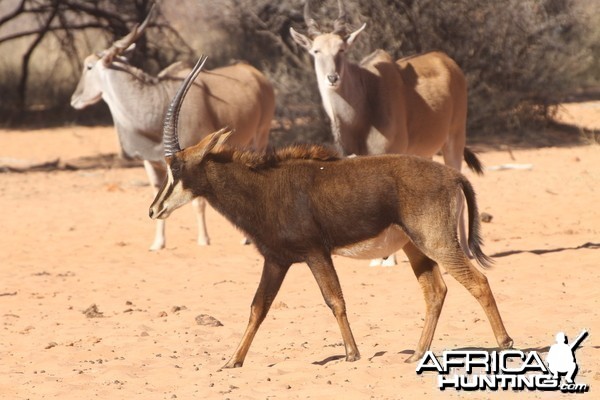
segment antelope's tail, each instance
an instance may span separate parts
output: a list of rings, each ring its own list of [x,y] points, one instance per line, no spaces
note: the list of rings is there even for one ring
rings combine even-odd
[[[483,240],[480,233],[480,229],[479,216],[475,193],[473,188],[469,181],[465,177],[461,176],[460,181],[467,204],[469,233],[468,238],[468,246],[478,264],[485,268],[491,267],[494,261],[494,260],[485,254],[481,248],[483,244]]]

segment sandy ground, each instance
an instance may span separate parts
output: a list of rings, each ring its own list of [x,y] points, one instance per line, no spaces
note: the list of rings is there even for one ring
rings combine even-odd
[[[0,174],[0,399],[174,399],[206,398],[263,399],[347,398],[351,399],[492,398],[567,398],[574,396],[555,392],[439,392],[434,374],[416,375],[415,364],[404,363],[418,340],[424,317],[424,300],[408,263],[401,258],[397,268],[369,268],[367,262],[336,257],[334,261],[345,293],[350,322],[363,358],[353,363],[344,362],[340,331],[306,265],[293,266],[241,369],[220,370],[241,339],[262,266],[261,257],[252,246],[240,246],[241,234],[210,208],[208,217],[212,246],[200,247],[195,244],[195,222],[189,205],[173,214],[167,223],[167,250],[149,253],[154,224],[146,215],[152,196],[142,167],[87,170]],[[575,397],[597,398],[600,390],[600,146],[589,144],[567,147],[487,151],[479,154],[486,165],[531,164],[530,170],[489,170],[483,178],[466,173],[478,191],[480,210],[493,215],[491,223],[483,224],[485,251],[495,257],[496,266],[486,272],[508,330],[518,349],[538,350],[544,357],[558,330],[573,338],[585,327],[591,332],[576,353],[580,370],[576,381],[590,385],[590,392]],[[0,131],[0,159],[34,162],[118,152],[113,129],[73,127],[40,131]],[[471,348],[495,349],[496,344],[483,310],[455,280],[444,274],[449,291],[432,347],[437,354],[446,349]],[[199,325],[195,318],[203,313],[218,319],[224,326]],[[600,123],[597,104],[592,117],[585,111],[590,124]]]

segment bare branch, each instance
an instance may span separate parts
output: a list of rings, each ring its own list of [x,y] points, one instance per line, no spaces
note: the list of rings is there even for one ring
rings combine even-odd
[[[253,12],[248,11],[248,14],[252,19],[255,24],[260,28],[256,33],[269,38],[282,51],[298,67],[304,68],[307,64],[303,60],[291,51],[285,43],[280,36],[277,35],[270,31],[268,27],[260,17]]]
[[[56,26],[46,28],[46,31],[49,32],[71,30],[81,30],[90,28],[107,29],[108,27],[103,24],[95,22],[88,23],[74,24]],[[40,33],[40,28],[35,28],[37,29],[33,29],[16,33],[0,38],[0,44],[13,40],[34,35],[35,35]]]
[[[25,9],[25,0],[21,0],[19,4],[15,9],[14,11],[8,14],[1,18],[0,19],[0,26],[16,17],[22,13]]]
[[[31,56],[46,34],[49,30],[51,24],[58,12],[58,6],[55,2],[55,7],[40,30],[36,38],[29,47],[22,59],[21,73],[21,77],[18,88],[18,93],[19,97],[18,102],[21,111],[25,110],[26,93],[29,69],[29,63]]]

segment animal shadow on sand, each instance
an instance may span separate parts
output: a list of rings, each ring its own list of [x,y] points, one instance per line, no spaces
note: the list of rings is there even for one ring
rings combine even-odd
[[[335,356],[330,356],[322,360],[312,362],[313,365],[318,365],[323,366],[331,362],[339,360],[345,359],[346,355],[333,355]],[[372,356],[367,359],[368,361],[372,361],[374,358],[382,356],[388,352],[386,351],[381,351],[377,352]],[[412,350],[408,351],[412,354],[413,352]]]
[[[484,351],[490,354],[493,352],[499,353],[503,351],[517,350],[521,351],[525,353],[534,351],[538,353],[546,353],[550,350],[550,346],[545,346],[541,347],[519,348],[515,347],[511,349],[505,349],[498,347],[466,347],[456,348],[452,351]]]
[[[517,254],[526,253],[532,253],[538,255],[560,252],[569,250],[590,249],[600,249],[600,243],[587,242],[587,243],[574,247],[563,247],[551,249],[544,249],[522,250],[512,250],[491,254],[491,258],[492,257],[496,258],[509,256]]]

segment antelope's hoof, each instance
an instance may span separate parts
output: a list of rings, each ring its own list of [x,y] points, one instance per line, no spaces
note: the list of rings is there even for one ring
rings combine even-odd
[[[507,338],[499,343],[499,346],[503,349],[508,349],[513,348],[514,341],[509,337],[507,337]]]
[[[413,363],[418,361],[423,357],[424,353],[425,352],[415,352],[409,357],[405,360],[405,363]]]
[[[238,361],[230,360],[229,362],[222,367],[222,369],[228,369],[237,368],[241,368],[243,365],[243,361]]]
[[[207,239],[201,239],[199,238],[197,242],[198,245],[201,246],[209,246],[210,244],[210,239],[206,238]]]
[[[360,355],[358,352],[354,354],[350,354],[346,356],[346,361],[349,362],[354,362],[359,360],[360,359]]]

